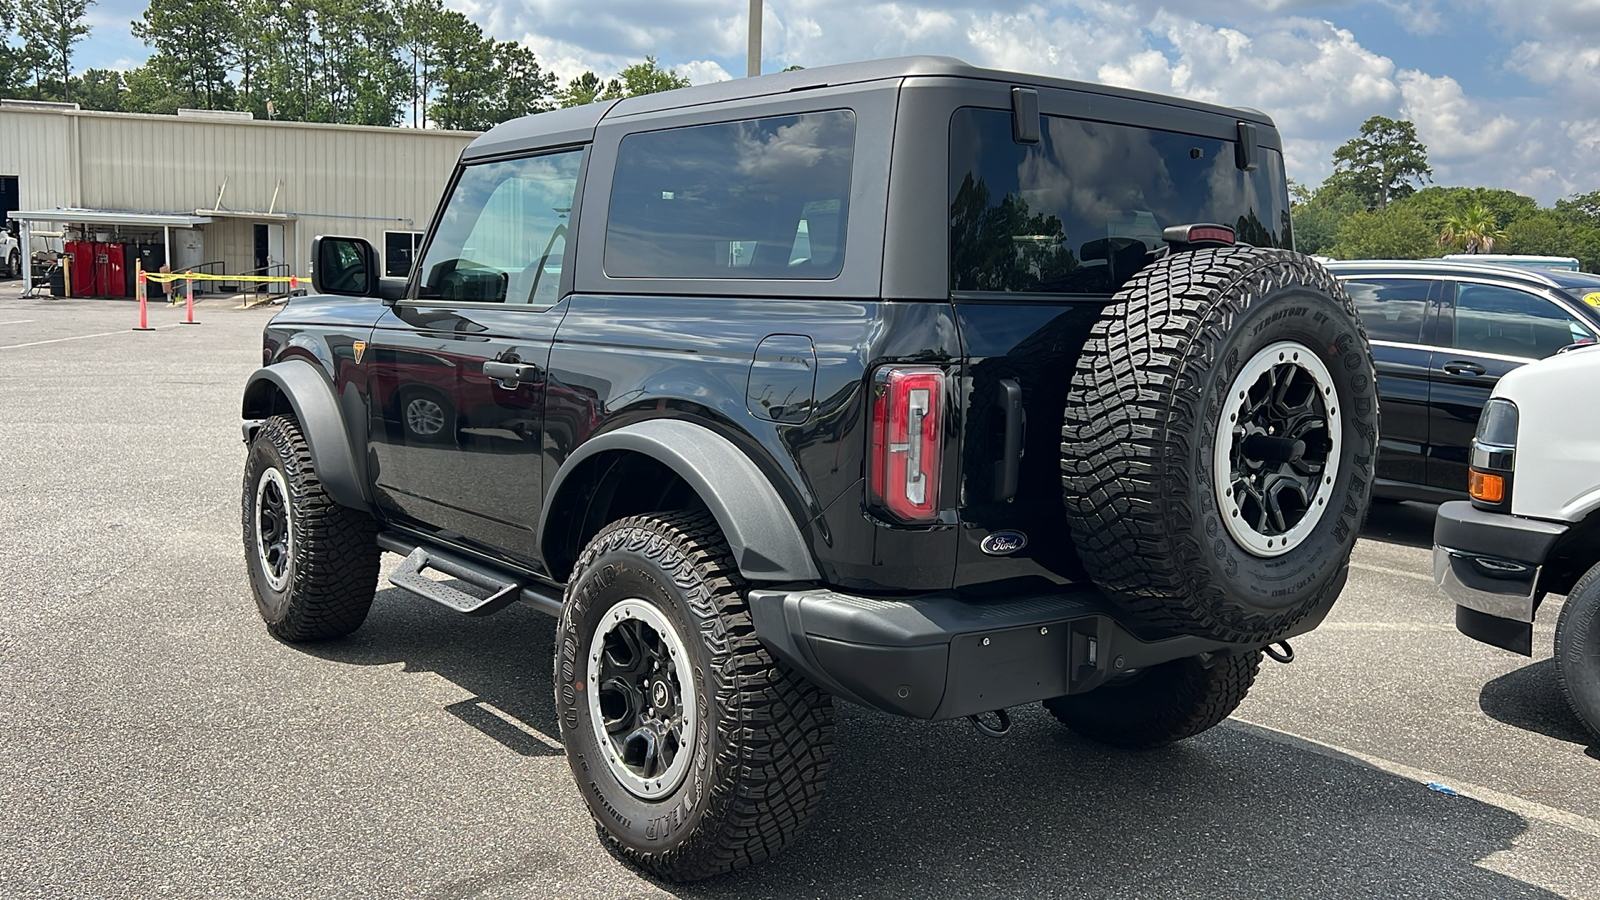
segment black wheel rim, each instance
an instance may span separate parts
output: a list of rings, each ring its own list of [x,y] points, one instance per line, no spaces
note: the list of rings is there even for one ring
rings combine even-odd
[[[1337,397],[1330,372],[1307,346],[1294,342],[1278,342],[1257,353],[1236,376],[1225,402],[1217,440],[1215,466],[1218,495],[1229,532],[1248,551],[1259,556],[1277,556],[1292,550],[1307,538],[1326,510],[1338,467],[1341,440]]]
[[[628,599],[608,611],[592,639],[588,659],[590,710],[596,736],[609,769],[629,792],[646,799],[656,799],[668,794],[684,780],[693,751],[696,705],[687,654],[680,639],[660,611],[644,600]]]
[[[286,588],[291,574],[292,562],[293,530],[287,486],[279,468],[273,467],[265,470],[257,481],[255,509],[255,533],[258,561],[270,587],[280,592]]]

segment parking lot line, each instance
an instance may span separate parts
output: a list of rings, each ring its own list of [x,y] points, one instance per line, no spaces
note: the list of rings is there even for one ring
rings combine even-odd
[[[1364,563],[1353,561],[1350,564],[1351,568],[1359,569],[1393,576],[1434,583],[1433,575],[1423,573],[1396,569]]]
[[[1352,758],[1382,771],[1426,786],[1431,783],[1447,785],[1461,795],[1508,811],[1526,818],[1562,827],[1593,837],[1600,838],[1600,820],[1580,815],[1505,793],[1354,750],[1305,738],[1288,732],[1235,717],[1229,723],[1266,739],[1334,759]]]
[[[117,331],[74,336],[9,345],[0,345],[0,349],[15,349],[89,338],[134,333],[132,328]],[[172,323],[166,325],[156,326],[151,330],[157,330],[176,327],[181,323]]]
[[[22,324],[30,323],[35,320],[12,320],[10,321],[0,322],[0,326]]]

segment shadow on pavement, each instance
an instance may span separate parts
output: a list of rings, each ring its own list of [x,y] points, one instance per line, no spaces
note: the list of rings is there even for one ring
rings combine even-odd
[[[1557,685],[1554,658],[1528,665],[1488,682],[1480,692],[1480,708],[1484,713],[1497,721],[1551,738],[1588,747],[1593,743],[1586,728],[1568,706]],[[1590,749],[1600,751],[1600,745]]]
[[[1438,508],[1436,504],[1409,501],[1401,502],[1372,501],[1360,537],[1389,543],[1431,549],[1434,520]]]
[[[1013,733],[1004,741],[981,736],[965,722],[927,723],[888,717],[840,704],[837,752],[825,806],[807,832],[781,855],[749,870],[691,885],[656,884],[659,889],[684,898],[1157,896],[1548,897],[1555,895],[1475,865],[1511,845],[1528,823],[1514,813],[1461,796],[1447,796],[1360,763],[1266,738],[1246,727],[1226,725],[1176,747],[1143,755],[1115,751],[1078,739],[1034,706],[1016,709]],[[497,738],[510,754],[559,754],[550,680],[554,621],[520,606],[486,619],[466,619],[394,590],[384,590],[365,627],[345,641],[300,648],[321,658],[353,665],[404,664],[404,672],[435,672],[474,696],[451,711],[466,724]]]

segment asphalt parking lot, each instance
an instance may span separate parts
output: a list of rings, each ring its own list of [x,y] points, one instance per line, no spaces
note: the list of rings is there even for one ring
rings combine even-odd
[[[1323,628],[1295,642],[1298,662],[1267,667],[1235,719],[1183,745],[1131,755],[1078,740],[1036,708],[1019,709],[1009,738],[987,739],[964,722],[917,723],[841,706],[834,774],[822,816],[788,852],[762,867],[688,887],[656,883],[619,864],[600,847],[562,756],[550,695],[552,621],[522,606],[486,619],[466,619],[394,589],[383,589],[365,627],[345,641],[297,648],[271,640],[256,618],[240,551],[238,394],[260,358],[259,331],[271,312],[200,303],[198,326],[180,326],[181,307],[151,307],[151,332],[132,332],[137,310],[130,301],[21,300],[16,281],[0,282],[0,745],[0,897],[38,897],[917,897],[1600,897],[1600,755],[1556,696],[1550,649],[1555,600],[1541,612],[1533,662],[1462,638],[1430,576],[1431,506],[1404,503],[1375,508],[1343,598]]]

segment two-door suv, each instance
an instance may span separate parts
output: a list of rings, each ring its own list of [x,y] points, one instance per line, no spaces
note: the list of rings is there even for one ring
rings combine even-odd
[[[552,680],[565,755],[608,848],[663,878],[701,878],[769,857],[791,840],[817,809],[830,765],[834,697],[917,719],[974,718],[991,733],[1007,728],[1006,707],[1039,701],[1068,728],[1120,747],[1156,747],[1217,725],[1243,700],[1265,651],[1321,622],[1341,588],[1373,481],[1378,416],[1371,352],[1348,295],[1325,269],[1293,250],[1280,136],[1264,114],[1098,86],[976,69],[947,58],[913,58],[792,72],[538,114],[494,128],[466,149],[407,280],[382,280],[375,250],[363,240],[323,236],[313,249],[315,295],[293,301],[266,327],[262,367],[245,388],[244,544],[255,598],[271,633],[288,642],[340,637],[359,627],[374,598],[381,550],[406,555],[389,581],[468,615],[522,601],[559,618]]]

